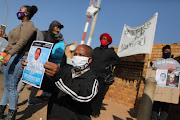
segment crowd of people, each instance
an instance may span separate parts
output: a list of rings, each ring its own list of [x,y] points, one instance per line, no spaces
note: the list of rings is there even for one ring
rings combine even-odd
[[[54,120],[58,119],[65,120],[91,120],[90,116],[95,117],[99,117],[102,103],[105,95],[109,87],[112,83],[110,84],[106,81],[109,74],[109,69],[121,63],[121,61],[113,49],[108,47],[113,41],[112,37],[107,32],[100,35],[100,47],[97,47],[93,50],[89,45],[80,45],[76,47],[72,60],[72,64],[68,64],[66,61],[67,58],[65,54],[66,45],[64,41],[63,35],[60,31],[65,27],[61,23],[55,20],[49,25],[49,29],[46,31],[41,31],[35,27],[35,25],[30,20],[39,9],[35,6],[22,6],[17,14],[17,18],[23,22],[6,35],[4,30],[0,29],[0,37],[5,38],[8,42],[5,52],[8,54],[2,59],[3,70],[5,81],[5,87],[0,104],[0,118],[7,120],[15,120],[16,118],[18,98],[20,94],[26,85],[21,78],[23,72],[23,68],[28,64],[37,64],[39,68],[40,66],[38,59],[41,54],[41,50],[39,47],[35,52],[35,56],[34,60],[28,61],[27,58],[29,50],[33,41],[36,40],[50,42],[54,44],[48,61],[42,66],[45,70],[41,87],[40,89],[44,91],[40,97],[35,97],[39,89],[40,88],[32,87],[28,102],[29,105],[33,105],[42,104],[39,100],[41,98],[48,97],[47,120]],[[180,68],[180,66],[178,62],[172,58],[171,49],[169,45],[165,45],[162,50],[163,54],[163,58],[156,60],[152,66],[152,70],[165,69],[170,73]],[[169,103],[158,102],[156,100],[153,105],[151,120],[167,120]],[[7,107],[8,104],[8,114],[4,117],[4,112]],[[163,82],[167,78],[163,73],[161,76]],[[171,75],[170,83],[172,84],[174,80],[173,75]]]
[[[26,6],[22,6],[17,14],[17,18],[23,22],[19,26],[15,28],[6,35],[4,30],[0,29],[0,37],[5,38],[8,42],[8,46],[6,50],[7,56],[3,58],[2,62],[3,66],[3,70],[5,81],[5,88],[0,104],[0,117],[4,120],[15,120],[16,118],[18,98],[20,94],[26,85],[21,78],[24,68],[28,63],[33,65],[40,61],[37,60],[42,53],[40,48],[36,48],[34,60],[28,61],[27,58],[31,45],[34,40],[38,40],[43,41],[54,43],[49,59],[43,66],[45,68],[45,72],[40,90],[44,90],[42,96],[47,96],[50,98],[48,100],[47,117],[48,120],[56,119],[73,120],[91,120],[90,116],[97,117],[100,115],[100,110],[102,103],[105,94],[108,89],[108,85],[104,81],[104,80],[108,74],[108,70],[110,66],[115,66],[120,63],[120,59],[117,55],[114,50],[108,47],[112,42],[112,37],[107,33],[101,34],[100,39],[101,45],[93,50],[90,46],[86,45],[80,45],[76,47],[72,60],[72,64],[67,64],[66,60],[67,58],[65,54],[66,45],[65,44],[62,33],[60,33],[60,30],[65,27],[59,22],[55,20],[49,25],[49,29],[46,31],[40,31],[30,20],[39,9],[35,6],[28,6],[24,5]],[[36,96],[39,89],[35,87],[32,87],[28,102],[30,106],[31,105],[36,105],[41,103]],[[4,117],[4,112],[7,107],[8,104],[8,114]],[[39,62],[37,67],[40,66]]]

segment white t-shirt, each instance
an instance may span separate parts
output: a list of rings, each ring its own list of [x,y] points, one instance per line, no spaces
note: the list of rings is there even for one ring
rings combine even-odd
[[[39,62],[38,58],[36,61],[34,58],[29,61],[31,62],[28,62],[28,65],[36,69],[41,70],[44,68],[43,64],[40,62]]]
[[[165,58],[161,58],[158,60],[156,60],[152,66],[152,68],[163,69],[167,70],[171,68],[173,69],[180,70],[180,65],[175,59],[171,58],[163,59]]]

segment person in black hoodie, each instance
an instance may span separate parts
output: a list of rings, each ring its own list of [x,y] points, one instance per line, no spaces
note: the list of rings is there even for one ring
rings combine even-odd
[[[50,24],[48,31],[42,31],[43,37],[44,35],[44,41],[54,43],[54,45],[52,51],[53,51],[55,44],[59,42],[59,41],[57,37],[59,34],[61,29],[65,27],[59,22],[55,20]],[[47,93],[49,92],[44,92],[44,90],[41,96],[39,96],[37,97],[41,99],[42,100],[46,100],[44,101],[48,100],[51,94]],[[55,56],[62,57],[64,59],[65,53],[64,56],[61,56],[61,54],[59,54]],[[50,59],[48,60],[51,62],[53,62],[49,60],[53,60],[53,58],[51,58],[51,54],[50,57],[49,57]],[[36,89],[37,89],[38,88],[33,88]],[[60,62],[59,64],[61,64]],[[36,91],[38,90],[34,90]],[[61,66],[62,68],[62,65]]]
[[[60,69],[56,69],[57,65],[51,62],[49,62],[45,63],[44,67],[46,68],[45,76],[48,75],[52,77],[45,77],[47,78],[42,81],[41,89],[46,91],[52,93],[48,103],[47,118],[49,120],[91,120],[90,116],[91,114],[91,105],[94,98],[97,95],[98,91],[98,82],[97,77],[93,71],[91,70],[89,65],[92,61],[93,49],[90,47],[86,45],[79,45],[76,49],[74,53],[74,57],[72,58],[73,64],[73,68]],[[22,66],[28,65],[27,64],[27,60],[22,61]]]
[[[99,87],[98,94],[95,99],[94,104],[92,110],[93,108],[93,115],[94,117],[98,117],[100,113],[100,109],[102,104],[102,102],[107,91],[109,87],[109,85],[106,85],[104,79],[105,81],[105,78],[108,74],[108,68],[111,66],[117,66],[115,65],[120,64],[120,59],[115,52],[113,48],[108,48],[108,44],[109,46],[112,42],[112,37],[107,33],[103,33],[100,37],[101,45],[100,47],[96,47],[94,50],[93,61],[91,65],[91,69],[96,73],[98,77]]]
[[[60,23],[58,21],[54,20],[50,25],[48,31],[42,31],[44,37],[44,41],[54,43],[54,44],[58,42],[59,42],[56,38],[55,36],[59,33],[62,28],[64,28],[64,26]]]

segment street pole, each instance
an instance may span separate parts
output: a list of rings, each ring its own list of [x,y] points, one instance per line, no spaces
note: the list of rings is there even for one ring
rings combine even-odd
[[[154,96],[156,87],[156,82],[155,78],[151,77],[150,77],[148,78],[147,78],[145,82],[145,86],[142,98],[141,97],[141,101],[140,106],[138,111],[137,120],[151,120],[151,116],[152,108],[154,100]]]
[[[97,19],[99,12],[100,8],[101,0],[98,0],[97,3],[96,9],[97,7],[99,9],[97,13],[95,15],[92,21],[92,22],[89,35],[87,43],[88,46],[91,46],[91,44],[94,32],[96,24]]]
[[[85,25],[83,36],[80,44],[84,44],[85,39],[86,35],[88,29],[89,23],[91,16],[89,14],[87,21]],[[92,0],[91,6],[92,5],[94,4],[94,0]]]

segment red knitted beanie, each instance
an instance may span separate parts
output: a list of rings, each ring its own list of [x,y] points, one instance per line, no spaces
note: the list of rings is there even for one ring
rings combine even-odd
[[[101,33],[100,39],[100,41],[103,36],[107,37],[111,45],[112,41],[112,37],[107,33],[103,33],[102,35]]]

